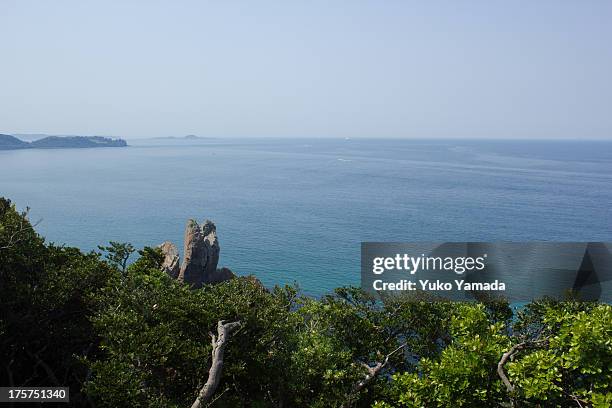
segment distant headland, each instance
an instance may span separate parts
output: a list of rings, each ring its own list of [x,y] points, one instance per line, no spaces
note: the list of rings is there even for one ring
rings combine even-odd
[[[34,135],[41,137],[31,141],[25,141],[12,135],[0,134],[0,150],[33,149],[31,148],[42,149],[67,148],[90,148],[113,147],[123,147],[127,146],[127,142],[123,139],[98,136],[66,136],[44,135]],[[24,135],[24,138],[30,139],[29,135]]]

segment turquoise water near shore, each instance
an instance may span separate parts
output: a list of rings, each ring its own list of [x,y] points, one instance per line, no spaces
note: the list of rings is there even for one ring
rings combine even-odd
[[[42,219],[37,228],[48,240],[89,250],[110,240],[128,241],[139,247],[171,240],[182,248],[182,235],[187,218],[212,219],[217,225],[221,248],[221,264],[243,275],[254,273],[267,285],[298,282],[307,294],[321,294],[338,286],[359,283],[360,241],[612,241],[612,141],[534,141],[311,139],[235,139],[161,140],[129,140],[129,148],[0,151],[0,195],[11,198],[20,208],[31,207],[31,220]]]

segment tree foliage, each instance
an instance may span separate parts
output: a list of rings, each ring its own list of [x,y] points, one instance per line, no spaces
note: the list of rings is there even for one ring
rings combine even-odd
[[[8,200],[0,198],[0,272],[0,360],[1,364],[0,381],[2,385],[35,386],[70,386],[72,399],[75,404],[86,404],[86,397],[80,392],[88,374],[87,368],[79,359],[92,356],[98,352],[98,339],[90,319],[99,306],[98,296],[101,289],[109,286],[116,276],[116,270],[100,260],[97,254],[83,254],[77,249],[47,244],[35,232],[27,220],[26,213],[19,213]]]

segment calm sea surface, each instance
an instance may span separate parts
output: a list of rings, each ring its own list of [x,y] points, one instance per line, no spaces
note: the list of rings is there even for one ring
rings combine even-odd
[[[130,141],[129,148],[50,150],[0,151],[0,194],[13,200],[20,208],[31,207],[31,220],[43,219],[37,228],[48,240],[89,250],[110,240],[128,241],[139,247],[171,240],[182,249],[182,235],[187,218],[212,219],[217,225],[221,248],[221,263],[240,274],[255,274],[267,285],[297,282],[307,294],[320,294],[340,285],[359,284],[360,241],[612,241],[612,142],[354,140],[298,139],[211,139]]]

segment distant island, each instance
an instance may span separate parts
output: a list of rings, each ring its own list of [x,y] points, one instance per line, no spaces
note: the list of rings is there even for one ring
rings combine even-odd
[[[182,136],[170,136],[154,137],[150,139],[161,140],[165,140],[169,139],[178,140],[195,140],[210,139],[210,137],[196,136],[198,135],[188,134],[190,135]]]
[[[22,140],[12,135],[0,134],[0,150],[33,149],[31,148],[43,149],[66,148],[90,148],[113,147],[123,147],[127,146],[127,142],[123,139],[98,136],[52,136],[40,135],[44,137],[30,142]]]

